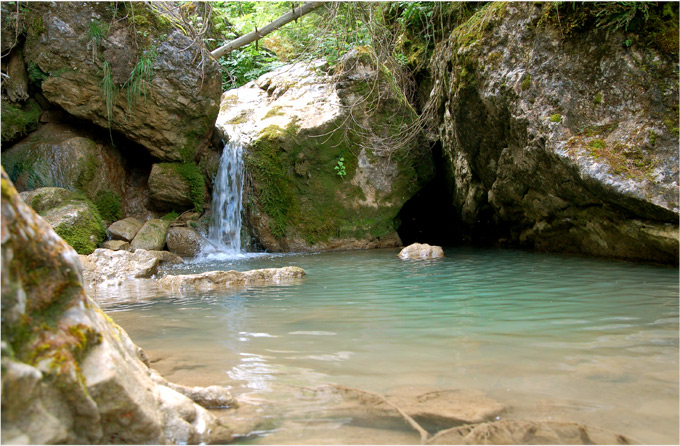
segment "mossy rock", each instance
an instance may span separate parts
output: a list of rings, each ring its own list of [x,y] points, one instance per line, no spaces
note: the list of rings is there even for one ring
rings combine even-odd
[[[74,248],[80,254],[91,254],[104,239],[105,229],[100,215],[94,204],[82,195],[62,188],[48,187],[50,188],[41,188],[23,195],[26,202],[54,228],[55,232]]]
[[[199,168],[193,161],[181,163],[158,163],[153,165],[149,178],[150,202],[154,208],[165,211],[195,209],[199,212],[203,212],[204,195],[206,194],[205,179]]]
[[[131,251],[135,251],[136,249],[155,250],[162,250],[165,245],[167,232],[169,227],[169,222],[158,219],[152,219],[147,221],[137,233],[131,243],[130,247]]]
[[[1,108],[1,116],[2,124],[1,139],[3,144],[15,141],[24,136],[37,129],[42,110],[36,101],[30,100],[25,105],[15,105],[3,100]]]

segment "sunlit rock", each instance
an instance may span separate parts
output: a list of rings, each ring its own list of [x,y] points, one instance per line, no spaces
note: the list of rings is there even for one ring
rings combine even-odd
[[[136,218],[132,217],[128,217],[113,223],[107,228],[107,235],[112,238],[110,239],[131,242],[137,233],[144,224]]]
[[[170,222],[159,219],[150,219],[144,223],[135,236],[131,243],[130,249],[134,251],[138,249],[149,250],[162,250],[165,245],[166,237]]]
[[[404,248],[399,252],[398,256],[403,259],[429,259],[440,258],[444,257],[443,249],[439,246],[432,246],[428,244],[414,243]]]
[[[223,289],[233,287],[238,287],[248,285],[265,285],[286,283],[295,281],[305,276],[306,272],[302,268],[291,266],[288,267],[253,270],[241,272],[237,271],[213,271],[204,273],[189,275],[168,275],[158,280],[158,285],[163,288],[175,291],[196,290],[204,290]]]

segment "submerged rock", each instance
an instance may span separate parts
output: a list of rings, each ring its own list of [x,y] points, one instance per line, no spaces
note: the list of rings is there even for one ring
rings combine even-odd
[[[545,444],[590,445],[616,445],[641,444],[626,436],[602,429],[573,422],[540,421],[518,420],[505,420],[494,422],[463,426],[440,432],[429,440],[427,444],[449,445],[454,444],[510,444],[541,445]]]
[[[279,68],[242,87],[224,93],[217,124],[232,140],[244,144],[244,162],[248,178],[245,186],[251,188],[245,216],[246,225],[260,244],[270,251],[288,251],[388,247],[402,245],[393,223],[403,204],[432,176],[432,163],[420,150],[422,145],[417,138],[405,141],[397,136],[417,120],[416,114],[394,83],[389,71],[379,66],[370,49],[360,48],[346,55],[333,75],[324,62],[300,63]]]
[[[160,219],[150,219],[140,228],[131,243],[130,249],[134,251],[138,249],[149,250],[154,250],[158,251],[162,250],[165,245],[167,232],[170,222],[164,221]]]
[[[187,275],[168,275],[158,280],[158,285],[162,288],[169,289],[175,291],[224,289],[231,287],[237,287],[249,285],[262,285],[286,283],[300,279],[306,275],[305,271],[301,268],[293,266],[253,270],[241,272],[235,271],[213,271],[199,274]]]
[[[74,248],[80,254],[91,254],[104,238],[104,227],[99,213],[94,205],[83,196],[62,188],[46,187],[22,193],[24,200],[54,228],[55,232]]]
[[[226,443],[232,440],[231,432],[205,409],[166,385],[141,359],[141,349],[132,342],[125,331],[114,323],[85,293],[82,283],[82,267],[74,250],[58,237],[49,225],[22,201],[3,169],[2,174],[2,364],[2,442],[17,444],[99,444],[128,443],[133,444]]]
[[[444,257],[443,249],[439,246],[432,246],[428,244],[414,243],[404,248],[399,252],[398,256],[403,259],[427,259],[440,258]]]

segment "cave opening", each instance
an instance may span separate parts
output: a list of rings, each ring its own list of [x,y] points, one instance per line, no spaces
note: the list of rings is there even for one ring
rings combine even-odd
[[[438,141],[432,148],[432,156],[435,169],[435,174],[432,180],[425,185],[412,197],[404,204],[397,217],[400,223],[397,230],[398,234],[405,246],[414,243],[427,243],[432,245],[447,246],[462,243],[460,214],[453,204],[453,194],[448,179],[448,175],[441,145]]]

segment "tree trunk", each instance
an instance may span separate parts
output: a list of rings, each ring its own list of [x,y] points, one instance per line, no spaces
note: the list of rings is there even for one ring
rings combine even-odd
[[[236,49],[249,44],[278,29],[288,23],[324,5],[324,2],[307,2],[285,14],[263,27],[240,37],[212,51],[211,55],[216,59]]]

